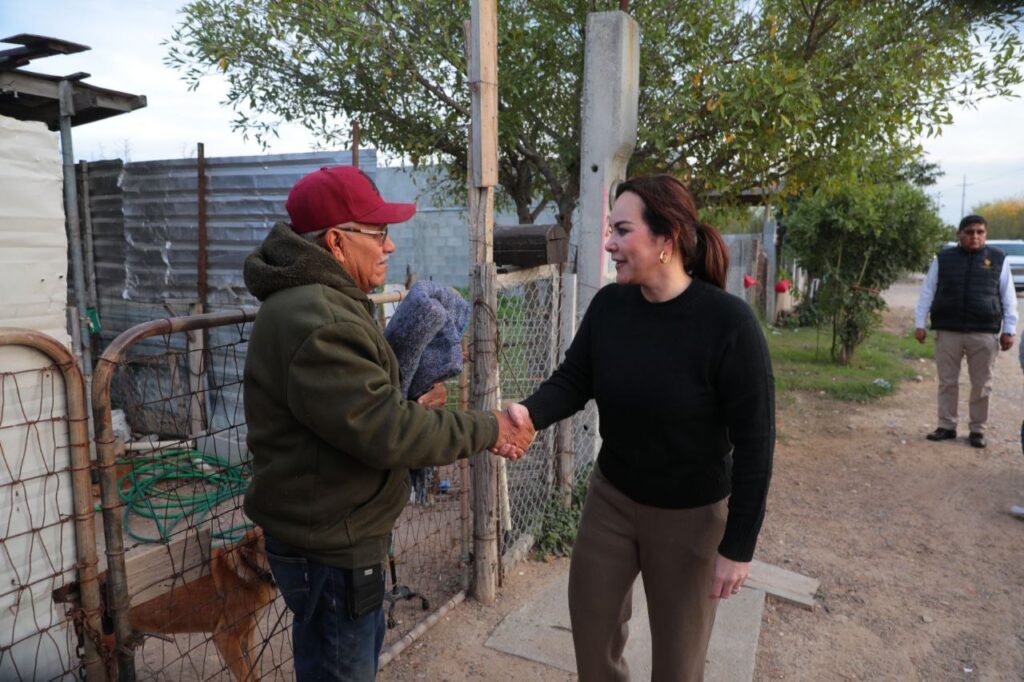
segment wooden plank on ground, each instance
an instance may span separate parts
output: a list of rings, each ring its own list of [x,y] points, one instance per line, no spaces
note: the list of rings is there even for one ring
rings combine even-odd
[[[751,565],[750,573],[744,586],[762,590],[781,599],[794,603],[806,609],[811,610],[815,608],[815,596],[820,584],[820,580],[759,561],[755,559]]]
[[[211,541],[209,529],[204,528],[199,530],[189,530],[166,545],[157,544],[140,546],[127,554],[125,564],[131,604],[141,604],[197,579],[209,571],[209,562]]]

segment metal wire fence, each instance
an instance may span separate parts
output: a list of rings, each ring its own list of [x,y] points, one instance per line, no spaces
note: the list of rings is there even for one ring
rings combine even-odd
[[[110,408],[110,429],[99,428],[99,445],[112,447],[117,493],[124,508],[123,524],[108,526],[122,533],[130,631],[154,635],[143,638],[134,656],[134,666],[143,678],[208,679],[232,673],[238,679],[252,666],[259,679],[291,678],[290,616],[280,599],[272,598],[256,584],[238,586],[235,601],[252,608],[242,621],[250,649],[247,659],[216,635],[227,626],[212,619],[214,614],[234,608],[224,593],[218,571],[234,583],[244,572],[232,555],[245,556],[251,536],[240,504],[251,473],[242,400],[242,375],[252,313],[247,311],[232,318],[203,321],[196,317],[140,325],[113,342],[98,365],[97,383],[106,375],[110,392],[96,391],[96,404]],[[395,527],[388,585],[388,648],[406,637],[420,624],[466,588],[469,553],[469,516],[465,462],[422,472],[414,481],[414,493]],[[449,383],[449,395],[458,402],[460,380]],[[119,552],[107,538],[107,552]],[[163,613],[159,622],[144,614]],[[383,308],[380,323],[388,321]]]
[[[48,679],[76,669],[75,640],[63,614],[53,607],[50,597],[52,591],[74,577],[75,562],[71,490],[61,479],[69,469],[63,388],[59,369],[51,366],[40,369],[0,373],[1,404],[0,409],[0,451],[4,466],[0,489],[0,572],[6,579],[0,585],[0,611],[4,625],[4,643],[0,647],[0,676],[27,679]]]
[[[88,465],[78,467],[86,476],[85,492],[72,494],[68,431],[70,423],[57,365],[1,372],[0,449],[5,467],[0,490],[0,563],[7,579],[0,587],[0,679],[51,679],[83,671],[86,648],[109,676],[129,664],[141,679],[289,679],[293,676],[289,635],[290,615],[270,582],[258,535],[244,516],[241,502],[251,474],[241,385],[253,311],[239,311],[152,321],[136,325],[110,342],[97,366],[93,393],[97,458],[93,472],[103,485],[88,489]],[[464,462],[421,472],[414,481],[414,491],[395,528],[389,574],[387,660],[463,595],[468,585],[471,548],[468,465]],[[558,355],[560,277],[552,269],[498,279],[501,398],[523,399],[553,371]],[[539,435],[528,456],[499,470],[502,541],[506,556],[529,545],[555,488],[554,433],[550,430]],[[86,522],[94,531],[91,574],[76,555],[75,542]],[[83,610],[84,575],[97,596],[96,571],[107,602]],[[465,404],[466,377],[448,382],[449,406]],[[133,315],[158,314],[162,307],[136,303]],[[79,509],[104,511],[103,525]],[[87,436],[80,443],[88,460]]]
[[[99,671],[99,659],[93,646],[86,646],[77,638],[73,620],[82,628],[98,627],[98,592],[95,580],[95,551],[78,551],[93,543],[91,510],[88,503],[88,438],[83,385],[80,373],[66,349],[53,339],[29,330],[0,330],[0,438],[0,679],[50,680]],[[54,600],[57,593],[80,576],[84,577],[78,597],[67,607]]]
[[[534,270],[529,277],[500,275],[497,282],[500,397],[504,400],[521,400],[529,396],[554,370],[558,357],[559,337],[560,278],[556,269],[543,269]],[[542,520],[544,510],[555,487],[555,449],[554,428],[540,432],[524,457],[510,464],[502,460],[498,466],[498,483],[503,555],[519,551],[529,545]]]
[[[129,660],[140,678],[184,680],[255,676],[268,679],[291,677],[291,650],[287,640],[288,617],[268,572],[259,535],[242,511],[242,498],[251,475],[242,398],[244,358],[253,312],[161,320],[136,326],[114,340],[98,362],[94,388],[94,410],[97,415],[97,447],[104,491],[104,540],[109,560],[107,576],[111,624],[103,636],[134,646]]]

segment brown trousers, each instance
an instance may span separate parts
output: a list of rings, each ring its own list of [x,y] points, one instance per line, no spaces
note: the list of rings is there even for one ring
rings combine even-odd
[[[569,605],[578,673],[580,682],[623,682],[629,680],[629,670],[623,656],[632,609],[632,587],[639,572],[642,576],[646,593],[652,641],[652,682],[702,681],[705,659],[718,601],[709,597],[717,548],[723,536],[727,511],[726,500],[702,507],[687,509],[663,509],[636,504],[612,485],[594,468],[572,556],[569,581]]]
[[[938,427],[955,431],[958,417],[959,382],[962,360],[966,356],[970,384],[969,413],[969,432],[985,433],[992,383],[992,370],[999,351],[999,334],[979,332],[967,333],[938,330],[935,339],[935,358],[938,376]]]

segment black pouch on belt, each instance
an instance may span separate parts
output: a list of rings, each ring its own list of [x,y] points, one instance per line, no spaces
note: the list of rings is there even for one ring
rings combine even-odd
[[[381,564],[377,564],[369,567],[348,569],[349,579],[347,598],[347,608],[349,617],[353,619],[359,618],[378,609],[382,606],[384,594],[384,582]]]

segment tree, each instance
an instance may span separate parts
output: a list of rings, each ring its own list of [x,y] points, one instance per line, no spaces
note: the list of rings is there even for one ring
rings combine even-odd
[[[840,364],[848,364],[857,348],[877,325],[885,305],[881,295],[903,272],[923,269],[948,235],[932,202],[921,189],[907,182],[877,183],[848,180],[828,184],[800,199],[786,220],[788,245],[810,277],[821,280],[816,307],[831,324],[832,338],[831,357]]]
[[[1024,239],[1024,196],[1020,197],[1001,199],[981,204],[972,208],[971,212],[985,217],[988,223],[988,238],[993,239]]]
[[[776,196],[797,194],[823,175],[857,171],[873,149],[916,151],[912,141],[922,134],[937,134],[951,119],[951,107],[1007,94],[1021,79],[1023,9],[1006,0],[786,0],[681,2],[650,0],[634,3],[633,13],[642,31],[639,141],[630,172],[666,171],[686,179],[700,202],[713,195],[721,203],[752,187],[778,187]],[[359,119],[363,137],[384,152],[412,159],[444,161],[456,186],[464,177],[469,109],[463,29],[470,4],[435,0],[195,0],[186,6],[170,40],[167,61],[194,89],[208,73],[223,73],[230,82],[226,102],[236,110],[235,128],[265,140],[278,121],[300,122],[328,145],[345,141],[350,119]],[[566,230],[579,195],[579,127],[586,13],[618,8],[616,0],[501,0],[499,8],[499,182],[522,222],[531,222],[545,206],[553,203]]]

